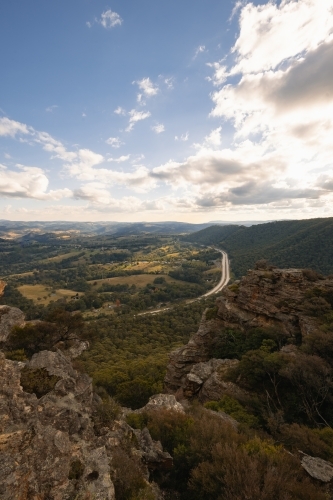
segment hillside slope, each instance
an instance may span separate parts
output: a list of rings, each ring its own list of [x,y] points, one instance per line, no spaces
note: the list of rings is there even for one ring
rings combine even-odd
[[[232,262],[232,270],[237,278],[244,275],[249,268],[253,268],[254,263],[260,259],[267,259],[273,264],[281,268],[289,267],[310,268],[325,274],[333,273],[333,218],[316,219],[273,222],[249,227],[239,226],[213,226],[184,237],[184,240],[194,243],[209,245],[215,244],[227,251]]]

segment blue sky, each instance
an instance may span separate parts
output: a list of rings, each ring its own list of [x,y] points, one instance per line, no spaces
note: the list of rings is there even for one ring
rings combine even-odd
[[[333,77],[332,0],[289,0],[273,1],[186,0],[178,1],[134,0],[105,2],[98,0],[45,1],[41,0],[12,0],[0,6],[1,69],[0,102],[0,218],[19,220],[174,220],[196,222],[215,220],[256,220],[332,216],[333,187],[332,152],[333,104],[332,81]]]

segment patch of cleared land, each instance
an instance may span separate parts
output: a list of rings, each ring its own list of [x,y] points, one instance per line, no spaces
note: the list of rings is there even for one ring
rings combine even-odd
[[[88,283],[92,285],[96,282],[97,283],[96,288],[97,289],[104,283],[111,285],[123,284],[127,284],[130,286],[133,284],[140,288],[144,287],[148,284],[152,284],[157,277],[164,277],[167,283],[181,283],[185,284],[187,283],[179,280],[176,280],[167,275],[162,274],[158,275],[138,274],[140,275],[134,275],[130,276],[109,278],[90,281]]]
[[[69,298],[77,294],[78,293],[72,290],[62,289],[57,290],[53,292],[51,288],[43,285],[23,285],[17,288],[22,294],[25,297],[32,300],[37,303],[45,304],[49,304],[51,301],[55,301],[64,298]],[[79,295],[83,295],[80,292]]]
[[[43,263],[44,262],[59,262],[63,260],[74,256],[77,255],[83,251],[74,251],[67,253],[58,255],[54,257],[51,257],[47,259],[44,259]]]

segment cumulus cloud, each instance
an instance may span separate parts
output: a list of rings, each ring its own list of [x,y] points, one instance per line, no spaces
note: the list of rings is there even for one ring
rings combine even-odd
[[[102,13],[100,19],[95,18],[95,21],[102,25],[105,29],[109,29],[113,28],[118,25],[120,26],[123,22],[123,20],[118,13],[115,12],[110,9]]]
[[[118,138],[120,137],[110,137],[105,141],[106,143],[114,148],[118,148],[122,146],[124,143]]]
[[[110,158],[106,161],[110,162],[113,162],[120,163],[128,161],[130,159],[131,155],[123,155],[117,158]]]
[[[330,36],[332,28],[332,0],[326,0],[319,2],[315,0],[283,0],[279,3],[271,2],[256,6],[250,2],[242,8],[240,16],[240,33],[232,50],[236,54],[237,62],[230,72],[234,73],[258,73],[276,68],[279,64],[302,55],[306,52],[315,49]]]
[[[29,134],[29,130],[27,126],[27,125],[21,123],[10,119],[6,117],[2,117],[1,119],[0,117],[0,136],[9,136],[13,137],[18,134]]]
[[[217,89],[211,94],[214,106],[210,116],[228,121],[235,127],[234,143],[231,149],[234,157],[240,164],[240,171],[235,164],[233,176],[221,166],[222,156],[218,162],[225,176],[217,188],[209,185],[205,175],[192,171],[191,176],[202,180],[204,184],[197,198],[199,204],[217,206],[225,204],[249,206],[256,203],[260,205],[269,204],[280,209],[280,201],[286,204],[295,200],[324,206],[331,183],[329,175],[319,182],[319,173],[331,168],[333,148],[331,139],[333,130],[333,67],[331,62],[333,57],[333,0],[327,0],[319,3],[315,0],[283,0],[279,3],[271,1],[260,5],[236,3],[234,15],[239,12],[240,33],[232,50],[235,62],[229,66],[223,61],[208,64],[214,70],[210,80]],[[212,172],[212,155],[207,149],[220,147],[220,130],[206,137],[199,153],[205,157],[201,162]],[[197,164],[195,155],[177,166],[181,178],[188,176],[188,166]]]
[[[94,210],[98,212],[115,213],[130,213],[137,212],[162,210],[164,208],[164,204],[159,200],[141,200],[134,196],[125,196],[119,199],[111,196],[110,192],[106,190],[102,183],[89,183],[74,191],[73,197],[78,200],[83,200],[89,202],[88,210]]]
[[[189,132],[187,132],[185,133],[180,136],[175,136],[175,140],[177,141],[181,140],[179,141],[184,141],[184,142],[188,141],[189,137]]]
[[[211,133],[207,136],[206,136],[204,141],[206,145],[214,147],[217,147],[221,145],[221,132],[222,128],[221,126],[211,131]]]
[[[145,78],[141,79],[143,80],[132,82],[137,84],[144,95],[144,96],[149,97],[155,96],[159,91],[159,90],[158,86],[153,84],[149,77]]]
[[[114,111],[114,113],[118,115],[122,115],[125,116],[126,114],[125,108],[124,110],[122,107],[118,106]]]
[[[73,193],[68,189],[63,189],[47,191],[49,182],[47,177],[42,169],[35,167],[29,167],[20,165],[17,171],[10,170],[3,166],[1,166],[0,184],[0,195],[7,197],[26,198],[31,198],[41,200],[58,200],[65,197],[70,197]]]
[[[128,126],[125,130],[127,131],[125,132],[130,132],[134,127],[137,122],[144,120],[150,117],[151,113],[148,111],[138,111],[134,109],[133,109],[128,113],[130,117]]]
[[[107,159],[102,155],[86,148],[70,151],[59,141],[46,132],[39,132],[30,127],[6,118],[0,122],[0,130],[3,135],[13,136],[20,133],[28,134],[31,142],[39,145],[47,152],[51,154],[51,159],[58,159],[62,161],[64,172],[71,177],[89,183],[100,183],[111,186],[120,185],[138,192],[146,192],[156,187],[156,180],[149,175],[149,171],[144,165],[134,165],[131,171],[124,172],[102,167],[101,163],[108,162],[123,163],[129,160],[132,155],[123,155],[117,158],[111,158]],[[5,166],[0,166],[2,183],[0,193],[10,196],[31,197],[38,199],[58,199],[62,197],[71,195],[71,191],[66,189],[47,192],[48,180],[43,170],[33,167],[20,167],[21,172],[12,172],[7,170]],[[147,118],[151,114],[133,111],[129,113],[132,123]],[[137,155],[133,160],[137,163],[145,157]],[[94,189],[98,187],[94,184]]]
[[[154,126],[152,126],[152,130],[157,134],[163,133],[165,130],[165,126],[162,124],[158,124]]]

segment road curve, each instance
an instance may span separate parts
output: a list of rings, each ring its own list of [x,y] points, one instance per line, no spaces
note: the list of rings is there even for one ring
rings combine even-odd
[[[207,297],[214,294],[219,292],[220,291],[227,285],[230,280],[230,269],[228,257],[227,253],[217,248],[213,248],[222,254],[221,269],[221,278],[219,282],[213,289],[209,291],[205,294],[200,297],[201,298]]]
[[[185,304],[189,304],[200,300],[216,293],[220,291],[227,285],[230,280],[230,267],[227,253],[224,251],[214,247],[214,250],[220,252],[222,256],[221,265],[221,278],[218,284],[211,290],[207,292],[203,295],[194,299],[187,300]],[[137,314],[137,316],[141,316],[149,314],[158,314],[170,310],[174,306],[171,306],[166,308],[149,311],[142,312]]]

